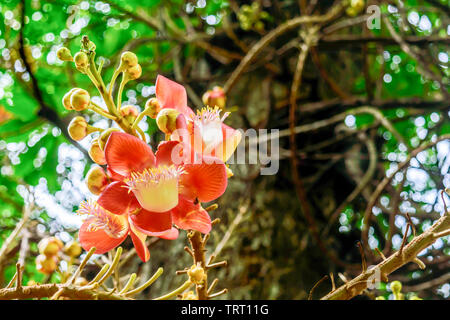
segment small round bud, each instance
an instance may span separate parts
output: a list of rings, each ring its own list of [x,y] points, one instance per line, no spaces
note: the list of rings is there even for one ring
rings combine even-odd
[[[232,170],[227,166],[226,167],[227,178],[232,178],[230,177],[234,176],[234,174]]]
[[[65,61],[73,61],[73,58],[69,49],[65,47],[61,47],[57,52],[57,56],[60,60]]]
[[[74,91],[75,91],[79,88],[72,88],[71,90],[66,93],[63,97],[62,102],[64,107],[68,110],[73,110],[73,108],[71,104],[71,97]]]
[[[215,107],[216,106],[222,109],[225,107],[226,103],[226,96],[224,91],[222,87],[216,86],[211,90],[207,90],[202,97],[202,100],[204,104],[211,107]]]
[[[73,59],[76,67],[78,70],[84,73],[86,69],[88,66],[89,61],[88,57],[86,53],[80,51],[76,53]]]
[[[69,256],[74,258],[79,256],[82,252],[82,249],[80,245],[77,241],[71,241],[67,243],[64,248],[64,252]]]
[[[27,286],[33,286],[39,284],[37,282],[33,280],[30,280],[27,282]]]
[[[84,286],[88,284],[89,282],[83,277],[77,277],[74,284],[77,286]]]
[[[158,100],[154,97],[149,99],[148,99],[145,105],[145,109],[146,115],[155,120],[158,114],[161,110],[161,107]]]
[[[52,257],[48,257],[45,255],[41,254],[36,257],[36,262],[35,260],[37,270],[41,273],[48,275],[54,272],[57,268],[57,258],[53,256]]]
[[[103,168],[99,166],[93,166],[88,172],[86,175],[86,182],[87,186],[91,193],[98,195],[105,189],[108,184],[108,178]]]
[[[134,66],[127,69],[126,74],[127,74],[129,79],[132,80],[138,79],[141,75],[142,73],[142,69],[140,65],[138,64]]]
[[[120,114],[126,119],[128,123],[133,124],[137,117],[138,117],[139,113],[138,109],[135,106],[131,105],[127,105],[120,108]]]
[[[105,165],[106,163],[105,154],[103,150],[100,147],[98,139],[94,139],[96,140],[93,140],[90,148],[88,152],[90,154],[89,155],[94,162],[100,165]]]
[[[85,138],[88,134],[88,124],[84,117],[78,116],[72,119],[68,127],[68,131],[71,138],[76,141],[79,141]]]
[[[198,300],[198,298],[195,293],[191,290],[187,292],[186,292],[181,295],[181,300]]]
[[[363,0],[350,0],[350,4],[349,6],[346,10],[347,15],[351,16],[355,16],[361,12],[364,9],[365,5],[365,1]]]
[[[134,67],[138,64],[138,60],[137,56],[133,52],[127,51],[121,54],[121,65],[126,68],[128,69],[132,67]]]
[[[120,132],[120,129],[116,128],[110,128],[108,129],[103,131],[99,138],[99,143],[101,150],[105,150],[106,142],[107,144],[108,139],[112,132],[116,132],[114,131]]]
[[[88,92],[86,90],[82,89],[78,89],[73,92],[71,96],[70,101],[72,108],[76,110],[77,111],[82,111],[89,107],[90,103],[90,96]]]
[[[170,134],[177,129],[176,126],[176,120],[179,114],[180,114],[177,110],[170,108],[165,108],[167,109],[162,109],[158,114],[156,118],[157,125],[159,129],[163,132],[167,134]]]
[[[392,283],[391,281],[390,287],[393,293],[395,294],[399,294],[402,288],[402,285],[400,281],[393,281]]]
[[[63,244],[62,241],[54,237],[50,237],[46,238],[43,238],[38,244],[38,248],[40,253],[48,257],[57,255],[59,251],[63,248]]]
[[[384,296],[379,296],[374,299],[376,300],[386,300]]]
[[[201,266],[197,265],[193,265],[188,271],[187,273],[191,282],[192,282],[195,284],[202,284],[206,278],[206,274],[204,269]]]

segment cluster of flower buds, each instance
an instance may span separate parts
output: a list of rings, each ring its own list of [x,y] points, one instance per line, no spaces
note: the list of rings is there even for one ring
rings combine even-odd
[[[56,269],[59,262],[58,254],[62,250],[64,246],[61,240],[54,237],[49,237],[41,240],[38,245],[39,253],[36,259],[36,266],[38,271],[44,274],[49,274],[53,273]]]
[[[207,276],[205,271],[204,268],[198,264],[196,265],[192,265],[190,269],[189,269],[187,273],[191,282],[197,285],[199,285],[203,284],[206,279]]]
[[[265,20],[269,19],[269,15],[266,11],[262,11],[259,2],[254,1],[251,5],[243,5],[241,6],[237,16],[240,23],[241,28],[244,30],[249,30],[254,29],[261,32],[264,31],[264,22],[261,20]]]
[[[394,300],[405,300],[405,295],[401,292],[402,288],[402,283],[399,281],[392,281],[390,284],[390,288],[393,294],[394,298]],[[413,296],[410,296],[409,300],[424,300],[422,299],[416,295],[411,295]],[[375,298],[377,299],[375,300],[386,300],[384,296],[379,296]]]
[[[91,104],[90,97],[89,93],[85,90],[80,88],[73,88],[65,94],[62,100],[63,106],[68,110],[82,111],[88,108]]]
[[[57,268],[58,264],[60,260],[60,253],[62,252],[71,258],[77,257],[81,254],[82,250],[80,244],[76,241],[71,241],[64,245],[63,242],[55,237],[48,237],[42,239],[38,244],[38,249],[40,254],[36,257],[36,266],[38,271],[44,274],[48,275],[54,272]]]
[[[123,72],[127,80],[133,80],[137,79],[141,76],[142,72],[142,68],[138,62],[138,58],[133,52],[127,51],[123,53],[122,52],[120,64],[117,70],[120,72]]]
[[[349,6],[346,10],[347,15],[352,17],[358,15],[365,7],[365,1],[363,0],[350,0]]]
[[[224,91],[222,87],[218,86],[216,86],[211,90],[206,91],[202,97],[202,100],[205,105],[212,107],[216,107],[216,106],[223,110],[225,108],[226,104],[226,96]]]

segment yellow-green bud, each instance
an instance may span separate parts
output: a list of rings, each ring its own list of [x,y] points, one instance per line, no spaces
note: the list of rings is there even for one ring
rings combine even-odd
[[[390,287],[393,293],[396,294],[400,293],[401,289],[402,289],[402,285],[400,281],[393,281],[392,283],[391,281]]]
[[[88,128],[88,124],[84,117],[78,116],[72,119],[68,127],[68,131],[71,138],[76,141],[79,141],[85,138],[89,133]]]
[[[386,300],[384,296],[379,296],[374,299],[376,300]]]
[[[193,282],[195,284],[202,284],[206,278],[206,274],[204,269],[201,266],[197,265],[192,265],[188,272],[187,271],[190,281]]]
[[[105,165],[106,163],[105,154],[103,150],[100,147],[98,139],[94,139],[96,140],[93,140],[90,148],[88,152],[90,154],[89,155],[94,162],[100,165]]]
[[[37,270],[41,273],[48,275],[54,272],[57,268],[57,263],[58,261],[56,257],[52,256],[53,257],[48,257],[42,254],[41,254],[37,256],[36,261],[35,260]]]
[[[49,237],[47,238],[43,238],[38,244],[38,248],[40,253],[48,257],[54,256],[58,254],[59,251],[63,248],[63,244],[62,241],[54,237]]]
[[[70,99],[70,103],[73,109],[77,111],[82,111],[89,107],[90,103],[90,96],[88,92],[86,90],[82,89],[76,89],[72,94]]]
[[[75,91],[79,88],[72,88],[71,90],[66,93],[63,97],[62,102],[64,107],[68,110],[73,110],[73,108],[71,104],[71,97],[74,91]]]
[[[363,0],[350,0],[350,2],[349,6],[346,10],[347,15],[351,16],[355,16],[361,12],[364,9],[365,5],[365,1]]]
[[[161,107],[157,99],[153,97],[153,98],[148,99],[145,105],[145,114],[151,118],[155,120],[158,114],[161,110]]]
[[[133,52],[127,51],[121,54],[121,66],[127,69],[134,67],[138,64],[138,60],[137,56]]]
[[[108,178],[103,168],[99,166],[93,166],[88,172],[86,175],[86,184],[91,193],[98,195],[105,189],[108,184]]]
[[[202,97],[202,100],[205,105],[212,107],[218,106],[221,110],[225,107],[226,103],[226,96],[224,91],[222,87],[216,86],[211,90],[207,90]]]
[[[198,300],[198,298],[194,292],[190,290],[191,291],[186,292],[181,295],[181,300]]]
[[[89,61],[88,57],[86,53],[80,51],[76,53],[73,59],[76,67],[78,70],[84,73],[87,67],[88,67]]]
[[[57,50],[57,56],[60,60],[65,61],[73,61],[73,58],[69,49],[65,47],[61,47],[61,48]]]
[[[120,108],[120,114],[126,119],[128,123],[133,124],[137,117],[138,117],[139,113],[138,109],[135,106],[131,105],[127,105]]]
[[[67,243],[64,248],[64,252],[69,256],[74,258],[79,256],[82,252],[82,249],[80,245],[77,241],[71,241]]]
[[[74,284],[77,286],[84,286],[88,284],[89,282],[83,277],[77,277]]]
[[[108,129],[103,131],[99,138],[99,145],[102,151],[103,150],[104,152],[106,144],[108,140],[108,139],[112,132],[117,131],[119,132],[121,130],[117,128],[110,128]]]
[[[171,134],[172,132],[176,130],[176,120],[179,114],[180,114],[177,110],[170,108],[165,108],[167,109],[162,109],[158,114],[156,118],[156,122],[159,129],[163,132],[167,134]]]
[[[141,76],[142,72],[142,69],[140,65],[138,64],[134,66],[127,69],[126,73],[129,79],[129,80],[133,80],[137,79]]]

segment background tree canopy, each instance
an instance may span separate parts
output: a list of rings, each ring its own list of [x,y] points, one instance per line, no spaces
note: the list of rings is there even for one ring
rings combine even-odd
[[[82,35],[87,35],[96,45],[97,61],[104,60],[103,75],[107,80],[111,77],[123,51],[135,51],[143,68],[142,77],[128,85],[122,96],[124,103],[142,107],[147,99],[154,95],[156,74],[161,74],[186,86],[190,107],[203,107],[202,94],[217,85],[223,87],[227,96],[226,110],[233,112],[229,122],[235,129],[280,129],[279,171],[276,175],[260,176],[260,165],[231,165],[235,175],[213,216],[223,220],[211,234],[210,246],[228,260],[229,266],[215,273],[229,290],[224,299],[306,299],[310,290],[324,275],[333,273],[337,286],[361,273],[361,256],[356,242],[362,241],[368,266],[382,260],[373,250],[378,247],[386,257],[398,250],[407,231],[408,213],[419,235],[444,213],[444,198],[450,204],[449,198],[439,192],[450,185],[449,65],[448,61],[450,4],[448,0],[366,1],[361,9],[354,0],[352,10],[336,10],[343,1],[230,1],[214,0],[182,1],[133,0],[79,1],[3,0],[0,6],[0,248],[20,220],[31,198],[35,205],[20,240],[11,244],[0,258],[0,287],[4,287],[14,276],[16,259],[26,263],[24,282],[61,281],[57,272],[48,279],[36,271],[37,242],[45,236],[55,235],[66,243],[77,234],[81,221],[74,213],[81,201],[91,196],[83,180],[92,163],[87,153],[92,137],[76,142],[68,136],[67,125],[77,113],[66,111],[61,102],[63,95],[72,87],[84,88],[94,95],[95,89],[87,77],[57,58],[56,51],[64,45],[74,53],[79,50]],[[450,293],[449,236],[444,236],[418,256],[427,267],[422,271],[417,264],[408,264],[389,276],[389,281],[400,280],[407,295],[417,294],[423,299],[448,299]],[[169,275],[188,264],[183,248],[186,244],[181,236],[177,241],[151,241],[152,257],[145,265],[134,254],[121,267],[123,274],[136,272],[146,278],[162,265]],[[142,293],[142,299],[166,292],[179,283],[179,278],[169,276]],[[144,127],[153,147],[162,139],[153,120],[147,117]],[[379,28],[368,28],[373,11],[366,10],[371,4],[380,9]],[[108,121],[89,111],[85,116],[101,128],[109,127]],[[382,282],[377,288],[359,299],[392,293]],[[330,291],[331,284],[323,281],[314,292],[315,299]],[[29,243],[29,251],[23,255],[23,238]],[[303,21],[300,16],[320,18]],[[89,265],[93,273],[99,269],[96,265]],[[101,97],[93,99],[102,105]]]

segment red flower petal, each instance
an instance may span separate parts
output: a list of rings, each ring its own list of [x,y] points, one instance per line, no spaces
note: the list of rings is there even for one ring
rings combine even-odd
[[[177,110],[188,117],[194,113],[187,105],[187,96],[185,88],[181,85],[161,75],[158,75],[156,81],[156,97],[161,105],[162,108],[173,108]]]
[[[187,198],[191,200],[198,198],[199,201],[204,202],[215,200],[225,192],[227,185],[227,178],[226,167],[219,159],[211,157],[203,157],[203,160],[201,164],[186,164],[184,167],[186,173],[181,175],[180,179],[182,186],[181,193]]]
[[[153,167],[155,163],[155,157],[151,149],[151,147],[141,140],[129,134],[121,132],[113,132],[108,139],[105,148],[105,155],[108,166],[115,172],[123,176],[129,176],[131,172],[140,172],[147,168]]]
[[[139,204],[133,193],[128,191],[130,190],[127,187],[124,183],[119,181],[115,181],[107,186],[100,196],[97,202],[99,205],[112,213],[120,215],[127,213],[132,212],[138,208],[141,208]]]
[[[156,154],[156,166],[165,165],[170,166],[173,162],[173,156],[177,157],[177,155],[172,155],[172,151],[173,152],[175,147],[180,146],[180,143],[177,141],[162,141],[158,146]],[[177,150],[181,151],[181,149],[176,148],[175,153]]]
[[[123,176],[115,172],[109,167],[107,169],[107,173],[111,180],[112,179],[114,181],[123,181],[126,177]]]
[[[211,219],[207,211],[201,207],[199,203],[196,205],[191,201],[184,199],[180,197],[178,206],[171,210],[174,224],[180,228],[186,230],[190,229],[198,231],[206,234],[210,232],[211,228]]]
[[[147,235],[144,234],[135,229],[132,223],[130,223],[130,235],[137,253],[141,260],[144,262],[148,261],[150,257],[150,253],[147,246],[146,246],[145,242]]]
[[[151,235],[150,233],[155,233],[164,232],[170,230],[172,226],[172,220],[170,212],[161,212],[163,213],[156,212],[152,212],[142,209],[138,214],[132,215],[131,214],[130,218],[136,228],[141,232]]]
[[[157,237],[168,240],[174,240],[178,238],[179,232],[176,228],[173,227],[168,231],[161,233],[163,234],[157,235]]]
[[[84,250],[89,251],[92,247],[96,248],[95,254],[102,254],[111,250],[116,247],[124,241],[127,236],[126,231],[123,236],[118,238],[114,238],[110,236],[102,229],[98,229],[94,231],[89,231],[87,230],[89,226],[95,219],[95,217],[92,217],[85,220],[82,225],[79,231],[79,239],[80,243]]]

